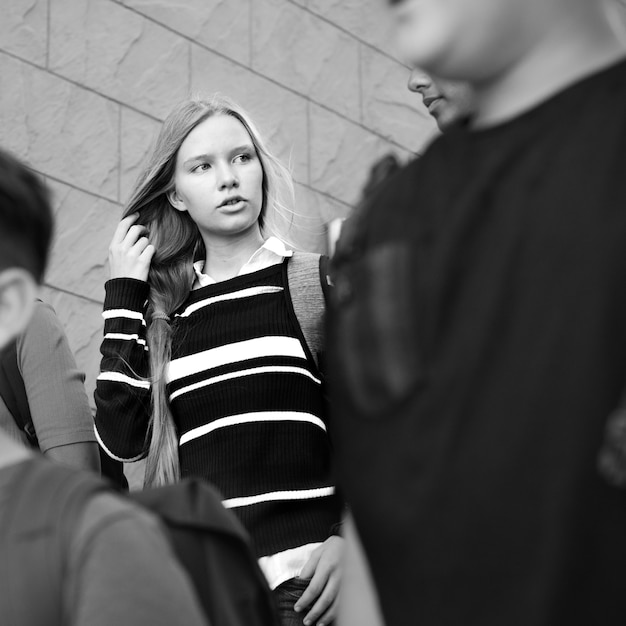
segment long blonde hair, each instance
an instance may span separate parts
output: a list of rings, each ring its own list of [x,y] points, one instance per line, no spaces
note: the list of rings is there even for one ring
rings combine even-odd
[[[150,288],[146,316],[151,386],[152,390],[151,416],[146,443],[148,450],[144,486],[150,486],[171,483],[179,479],[178,435],[171,411],[166,388],[166,375],[172,349],[172,315],[188,297],[194,281],[193,262],[205,258],[206,250],[198,229],[188,213],[174,210],[166,195],[173,189],[177,153],[182,143],[192,130],[209,117],[216,115],[228,115],[237,119],[246,129],[255,148],[263,170],[262,194],[263,200],[259,223],[264,234],[275,233],[276,215],[289,214],[293,205],[294,189],[290,173],[268,150],[248,115],[232,101],[219,95],[208,99],[190,99],[177,106],[166,119],[144,172],[140,177],[124,212],[124,216],[139,212],[137,223],[147,227],[150,241],[156,248],[148,276]]]

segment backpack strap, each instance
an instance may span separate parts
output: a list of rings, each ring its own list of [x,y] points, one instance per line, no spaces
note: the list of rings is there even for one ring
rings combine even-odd
[[[293,256],[288,260],[287,273],[289,293],[296,319],[302,331],[305,342],[319,368],[324,350],[324,318],[326,306],[326,300],[329,287],[328,269],[328,257],[314,253],[294,252]]]
[[[23,379],[18,367],[17,342],[14,341],[1,352],[0,359],[0,394],[19,429],[24,432],[30,445],[34,448],[38,448],[38,440],[32,420],[26,391]]]
[[[206,481],[196,478],[187,478],[176,484],[158,487],[130,493],[130,499],[156,514],[164,524],[171,544],[179,562],[188,573],[210,623],[216,625],[274,626],[278,624],[272,596],[256,559],[249,536],[242,525],[232,512],[225,509],[222,504],[222,496]]]
[[[320,283],[324,297],[325,305],[327,305],[329,301],[331,288],[333,285],[331,278],[330,258],[326,255],[321,255],[319,261],[319,269]]]
[[[96,492],[108,488],[97,477],[48,462],[39,457],[23,462],[9,486],[5,521],[0,532],[0,560],[5,578],[3,582],[10,590],[7,595],[11,603],[7,608],[7,624],[28,624],[32,626],[61,626],[67,622],[63,604],[63,585],[67,578],[66,566],[72,541],[83,510],[90,496]]]

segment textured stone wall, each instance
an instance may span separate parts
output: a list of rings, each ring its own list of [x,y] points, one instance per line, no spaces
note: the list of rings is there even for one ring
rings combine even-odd
[[[389,39],[385,1],[377,0],[5,0],[0,20],[0,144],[25,160],[43,176],[53,191],[57,230],[44,296],[55,308],[65,326],[80,365],[86,372],[88,390],[91,397],[98,369],[103,285],[108,275],[106,248],[149,146],[171,106],[188,95],[219,91],[232,97],[248,109],[280,157],[291,163],[297,186],[296,222],[293,236],[304,249],[324,250],[326,222],[347,214],[358,199],[372,162],[392,151],[404,161],[421,148],[435,130],[416,97],[406,90],[407,70],[395,58]]]

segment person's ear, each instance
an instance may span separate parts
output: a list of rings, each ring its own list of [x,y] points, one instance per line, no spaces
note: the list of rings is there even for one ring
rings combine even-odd
[[[187,209],[184,202],[180,196],[175,189],[174,189],[167,192],[167,197],[172,207],[177,210],[183,212],[187,211]]]
[[[25,330],[30,320],[34,307],[38,289],[37,283],[31,273],[21,268],[10,268],[0,272],[0,349],[4,347]]]

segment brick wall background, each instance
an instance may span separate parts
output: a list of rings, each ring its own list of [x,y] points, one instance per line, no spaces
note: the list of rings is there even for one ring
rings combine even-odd
[[[388,36],[388,17],[384,0],[11,0],[3,3],[0,25],[0,143],[41,173],[53,191],[57,230],[43,297],[54,306],[66,329],[81,368],[86,372],[90,398],[98,370],[103,285],[108,276],[107,246],[144,157],[162,121],[173,104],[189,95],[220,91],[239,101],[251,114],[278,155],[291,163],[297,186],[297,221],[293,236],[304,249],[324,250],[326,222],[347,214],[358,199],[370,167],[380,156],[392,152],[404,161],[420,149],[435,130],[418,97],[406,90],[408,71],[395,57]]]

